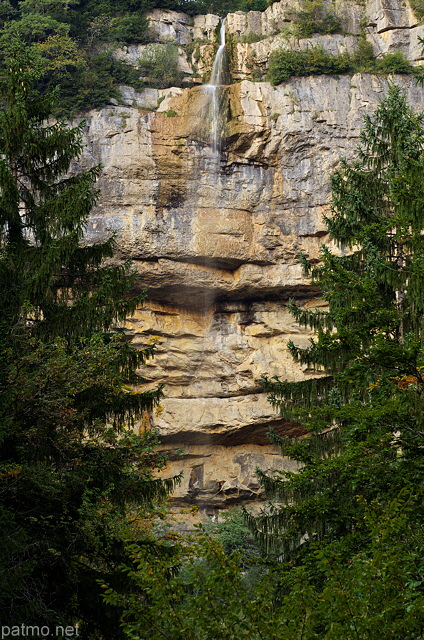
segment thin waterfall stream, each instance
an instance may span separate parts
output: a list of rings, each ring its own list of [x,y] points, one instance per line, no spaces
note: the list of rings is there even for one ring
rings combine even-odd
[[[226,19],[222,17],[220,26],[219,45],[214,60],[209,83],[203,85],[202,89],[206,98],[206,126],[208,126],[210,155],[207,159],[206,169],[209,174],[209,182],[215,193],[219,193],[221,149],[224,126],[224,116],[223,101],[224,91],[223,84],[226,78]],[[205,288],[201,298],[203,309],[204,322],[209,323],[213,314],[216,291]],[[212,255],[206,250],[203,262],[204,267],[217,267],[213,249]],[[202,358],[203,362],[207,359],[204,345]]]
[[[210,116],[211,120],[210,141],[210,145],[213,155],[219,157],[221,149],[222,128],[223,122],[222,112],[220,107],[221,99],[221,92],[222,82],[225,70],[226,56],[226,21],[224,17],[221,21],[220,36],[220,41],[213,65],[209,84],[205,85],[204,88],[210,97]]]

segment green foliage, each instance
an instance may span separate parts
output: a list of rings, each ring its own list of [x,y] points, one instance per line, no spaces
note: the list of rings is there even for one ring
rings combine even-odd
[[[420,18],[424,18],[424,0],[409,0],[409,3],[413,9],[416,15]]]
[[[290,592],[283,602],[287,605],[291,603],[294,614],[294,627],[307,638],[382,640],[400,637],[412,640],[421,636],[423,623],[422,602],[422,564],[420,560],[423,539],[420,527],[411,527],[408,520],[411,504],[403,495],[389,502],[385,510],[375,504],[360,503],[362,510],[359,523],[364,535],[369,541],[369,546],[353,554],[348,561],[343,543],[334,543],[325,547],[313,545],[308,560],[304,565],[289,572],[283,577],[282,586]]]
[[[229,555],[235,552],[239,554],[244,565],[249,564],[249,562],[259,557],[259,549],[251,533],[246,524],[242,509],[234,509],[223,515],[223,521],[217,524],[214,529],[214,533],[220,541],[226,554]]]
[[[268,7],[270,3],[265,0],[241,0],[238,5],[237,10],[246,12],[251,11],[264,11]]]
[[[283,638],[278,633],[279,629],[274,620],[268,619],[272,595],[270,590],[258,607],[258,599],[252,599],[250,591],[246,589],[239,566],[238,555],[227,556],[218,541],[201,533],[189,544],[174,546],[168,558],[158,558],[146,547],[134,546],[130,548],[133,563],[126,568],[128,582],[131,586],[131,593],[129,597],[108,586],[105,592],[105,599],[109,606],[126,607],[123,619],[123,629],[127,637],[143,640],[158,640],[165,637],[171,640],[233,640],[259,638]]]
[[[86,57],[69,36],[62,36],[57,34],[48,37],[45,41],[32,43],[28,50],[34,70],[37,72],[34,82],[35,89],[41,94],[56,92],[52,113],[57,117],[69,116],[88,109],[100,108],[109,103],[110,99],[119,97],[115,85],[128,84],[138,89],[144,88],[145,83],[140,80],[140,72],[133,67],[115,59],[110,51],[106,51]],[[7,53],[10,46],[10,42],[4,47]],[[7,76],[7,69],[3,68],[3,76]]]
[[[119,42],[130,43],[145,43],[149,40],[148,31],[148,22],[143,13],[139,12],[137,12],[130,14],[125,14],[122,16],[115,18],[108,32],[104,34],[107,39],[115,40]]]
[[[372,44],[368,41],[367,41],[365,37],[361,37],[358,41],[357,47],[353,55],[353,62],[355,71],[360,72],[375,72],[375,58]]]
[[[392,500],[383,510],[379,505],[362,503],[358,525],[370,543],[366,552],[353,553],[348,562],[342,545],[335,543],[324,548],[313,544],[308,560],[301,566],[265,563],[262,574],[254,581],[246,582],[245,570],[240,568],[240,558],[236,553],[226,554],[217,540],[200,532],[191,540],[169,547],[169,554],[160,558],[147,547],[131,546],[132,563],[127,565],[126,574],[131,596],[105,585],[105,599],[109,606],[125,608],[122,624],[126,637],[141,640],[167,638],[171,640],[237,640],[242,637],[248,640],[291,640],[295,638],[340,640],[387,640],[401,637],[410,640],[419,639],[423,624],[422,561],[423,536],[421,527],[411,525],[410,516],[415,507],[411,499],[404,495]]]
[[[262,33],[258,34],[251,32],[250,31],[247,35],[238,37],[239,38],[235,38],[235,41],[245,43],[255,43],[260,41],[266,38]]]
[[[178,9],[192,15],[199,14],[204,14],[211,13],[223,17],[230,13],[238,11],[264,11],[270,3],[265,0],[181,0],[178,4]]]
[[[278,84],[287,80],[292,76],[302,76],[322,74],[326,73],[330,74],[347,73],[353,71],[353,63],[351,57],[347,54],[343,54],[333,55],[329,53],[321,46],[317,46],[297,51],[287,50],[282,50],[273,52],[270,57],[268,78],[274,84]]]
[[[70,175],[70,165],[82,152],[81,135],[83,124],[71,129],[66,122],[49,120],[52,96],[40,96],[34,87],[42,72],[34,49],[29,52],[13,43],[7,65],[9,72],[2,84],[0,123],[0,282],[2,297],[0,329],[0,519],[2,523],[0,551],[0,605],[2,624],[11,625],[22,619],[38,625],[66,625],[77,619],[86,638],[120,638],[119,623],[102,604],[99,580],[108,578],[114,584],[123,579],[118,564],[125,559],[126,541],[143,537],[143,530],[136,531],[133,524],[149,517],[156,504],[166,495],[175,482],[155,479],[152,472],[163,464],[155,452],[155,434],[137,435],[133,426],[160,402],[161,389],[144,393],[136,369],[153,354],[154,346],[138,351],[132,349],[122,331],[109,332],[133,312],[145,296],[129,294],[136,277],[129,265],[107,266],[104,260],[113,257],[114,242],[112,238],[94,245],[82,243],[88,216],[97,196],[94,183],[101,170],[97,167]]]
[[[0,51],[7,56],[10,43],[17,38],[30,50],[38,69],[37,88],[40,94],[58,88],[53,112],[54,116],[71,116],[78,112],[105,106],[113,98],[119,98],[116,88],[118,84],[128,84],[136,89],[142,89],[147,84],[139,79],[142,72],[149,78],[150,86],[163,88],[181,83],[182,75],[178,68],[178,48],[172,44],[162,45],[154,43],[143,60],[140,71],[113,58],[112,50],[100,52],[93,46],[106,41],[113,47],[118,43],[145,43],[149,42],[148,23],[144,11],[155,6],[155,2],[120,2],[116,5],[107,1],[94,4],[87,2],[77,8],[74,3],[27,0],[20,3],[21,14],[15,14],[5,10],[5,16],[13,18],[5,22],[0,39]],[[0,73],[7,74],[7,69],[0,66]]]
[[[138,63],[139,73],[146,77],[150,85],[153,85],[159,88],[164,88],[170,86],[177,86],[181,83],[182,75],[178,66],[178,47],[171,42],[166,44],[151,44],[140,59]]]
[[[324,4],[324,0],[302,0],[300,11],[295,11],[293,15],[296,35],[300,38],[310,37],[315,34],[329,34],[342,32],[341,24],[334,11],[328,11]]]
[[[414,68],[409,61],[402,52],[395,52],[397,53],[383,55],[383,57],[377,60],[376,67],[377,71],[380,72],[390,74],[390,73],[401,74],[405,74],[412,73]]]
[[[66,36],[69,32],[69,25],[60,22],[48,15],[31,13],[29,14],[24,14],[21,19],[9,22],[4,25],[0,39],[0,45],[8,43],[11,37],[17,36],[27,43],[40,42],[53,35],[59,35]]]
[[[88,37],[86,41],[87,45],[91,47],[95,41],[102,41],[124,43],[145,43],[149,41],[148,25],[148,21],[142,12],[134,12],[116,16],[107,14],[94,15],[88,23],[86,28]]]
[[[0,22],[2,26],[7,20],[12,19],[15,14],[16,14],[16,10],[13,5],[8,1],[10,0],[0,0]]]
[[[37,89],[41,92],[49,91],[56,87],[60,88],[54,106],[54,114],[60,116],[66,116],[90,109],[101,108],[110,102],[111,98],[120,98],[115,85],[123,84],[130,85],[137,89],[142,89],[146,85],[140,78],[140,72],[133,67],[115,59],[110,52],[105,52],[89,57],[85,65],[78,68],[72,68],[64,72],[47,74],[42,76],[37,83]]]
[[[293,76],[300,76],[326,74],[356,73],[361,72],[381,74],[413,74],[417,80],[422,83],[422,71],[412,65],[401,52],[385,55],[377,60],[373,54],[372,45],[364,39],[360,39],[356,52],[352,55],[347,53],[334,55],[328,52],[321,46],[317,46],[295,51],[286,49],[273,52],[270,57],[268,78],[274,85],[286,81]]]
[[[112,54],[93,54],[90,48],[99,37],[112,42],[146,42],[148,38],[147,29],[147,21],[141,11],[134,6],[131,12],[116,13],[116,7],[109,6],[110,13],[91,16],[87,11],[87,6],[77,10],[72,7],[73,3],[57,2],[35,2],[26,0],[20,3],[21,14],[5,12],[11,19],[5,22],[0,39],[0,51],[7,57],[10,42],[17,38],[36,54],[37,71],[44,71],[37,77],[37,88],[41,93],[58,87],[58,91],[54,111],[55,116],[71,115],[78,111],[101,107],[117,96],[116,85],[120,83],[130,84],[137,89],[145,85],[139,80],[137,71],[124,63],[113,60]],[[4,67],[0,72],[8,73]]]

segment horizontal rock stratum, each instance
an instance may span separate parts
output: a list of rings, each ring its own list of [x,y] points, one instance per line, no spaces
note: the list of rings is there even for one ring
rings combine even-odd
[[[129,87],[122,88],[124,105],[107,107],[86,117],[84,165],[101,162],[100,201],[90,217],[88,236],[93,241],[117,233],[120,259],[131,258],[140,275],[140,287],[148,290],[148,300],[126,324],[135,346],[142,347],[157,338],[158,354],[142,371],[150,385],[165,384],[162,411],[150,419],[160,430],[163,448],[171,452],[166,474],[184,471],[184,482],[173,500],[179,505],[194,503],[211,515],[222,506],[261,497],[254,469],[293,468],[269,443],[266,433],[271,426],[280,434],[299,435],[302,427],[284,422],[267,401],[259,380],[264,373],[296,381],[313,374],[294,364],[286,348],[287,340],[306,345],[310,336],[298,327],[286,309],[290,297],[307,306],[319,306],[318,293],[304,277],[297,258],[301,251],[317,260],[321,244],[326,241],[322,213],[330,209],[330,174],[338,167],[341,157],[352,158],[365,114],[372,113],[392,81],[402,85],[413,108],[424,109],[424,92],[411,76],[382,77],[365,74],[295,78],[278,86],[250,80],[245,62],[255,47],[256,64],[264,66],[279,37],[275,33],[288,19],[291,2],[274,3],[264,14],[230,14],[227,20],[229,33],[240,37],[254,31],[268,37],[254,44],[234,43],[230,65],[236,82],[226,87],[223,105],[226,121],[221,160],[217,165],[209,145],[209,124],[205,116],[208,97],[201,85],[136,93]],[[364,6],[346,1],[342,13],[351,35],[320,36],[320,41],[334,51],[355,47],[361,16],[365,15],[367,36],[377,52],[401,50],[417,65],[421,54],[417,38],[423,31],[407,3],[396,0],[371,0]],[[215,38],[217,16],[197,16],[192,26],[183,14],[155,11],[152,20],[160,40],[171,35],[179,45],[200,37]],[[214,48],[204,43],[205,65],[210,69]]]

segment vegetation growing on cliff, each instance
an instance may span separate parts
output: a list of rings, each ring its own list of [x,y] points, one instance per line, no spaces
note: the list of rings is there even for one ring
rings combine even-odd
[[[309,37],[315,34],[324,34],[341,33],[342,29],[340,21],[335,12],[328,9],[323,0],[302,0],[300,4],[301,8],[293,13],[294,30],[297,37],[302,38]]]
[[[346,562],[342,545],[326,549],[314,548],[301,566],[273,562],[269,558],[257,566],[262,570],[255,578],[247,577],[239,553],[227,555],[217,540],[200,531],[189,544],[180,545],[177,556],[159,559],[146,549],[133,549],[133,564],[126,569],[132,594],[128,598],[115,589],[106,590],[107,603],[125,608],[122,624],[127,637],[142,640],[199,640],[291,640],[299,638],[310,640],[416,640],[422,637],[423,619],[423,600],[420,571],[422,539],[408,522],[409,514],[414,505],[405,499],[390,502],[385,511],[365,504],[358,524],[370,543],[366,553],[359,551]]]
[[[37,58],[38,68],[43,70],[37,81],[40,93],[58,87],[53,112],[57,117],[70,116],[81,111],[102,107],[119,97],[118,84],[127,84],[139,90],[146,86],[158,88],[182,85],[184,76],[179,67],[176,43],[153,43],[155,36],[150,32],[146,12],[156,8],[177,10],[190,14],[214,13],[222,16],[235,11],[265,10],[270,3],[263,0],[150,0],[103,0],[99,3],[92,0],[22,0],[12,3],[5,0],[0,5],[0,60],[11,38],[18,37]],[[271,54],[268,79],[276,85],[295,75],[304,75],[364,72],[371,73],[411,73],[422,81],[422,73],[417,67],[413,67],[401,53],[390,54],[375,61],[369,43],[360,38],[357,52],[352,55],[347,54],[331,55],[319,46],[300,51],[277,51]],[[331,11],[323,0],[302,0],[299,8],[291,12],[291,33],[300,39],[316,34],[342,32],[336,9]],[[112,53],[121,44],[151,44],[141,55],[140,64],[132,66],[116,59]],[[252,42],[261,39],[260,35],[247,34],[240,41]],[[193,44],[186,46],[186,54],[192,52]]]
[[[149,83],[153,83],[156,87],[163,88],[172,85],[179,85],[183,79],[183,75],[179,69],[178,60],[178,47],[173,43],[168,43],[164,44],[151,44],[149,48],[139,60],[138,65],[139,70],[138,73],[147,77]]]
[[[263,11],[274,1],[264,0],[182,0],[177,3],[179,10],[184,11],[192,15],[199,14],[204,14],[211,13],[223,17],[230,13],[238,11]]]
[[[217,10],[221,11],[266,7],[260,0],[242,2],[235,0],[232,7],[223,2],[215,7],[208,3],[148,0],[127,0],[95,2],[91,0],[51,1],[22,0],[16,3],[2,2],[0,6],[0,55],[4,56],[11,38],[18,38],[30,50],[40,72],[37,79],[37,86],[40,93],[58,87],[53,110],[55,116],[68,116],[80,111],[102,107],[113,99],[119,98],[116,85],[127,84],[137,89],[147,86],[160,88],[181,84],[182,75],[178,68],[177,49],[173,43],[152,45],[153,49],[147,51],[138,68],[117,60],[112,55],[114,49],[120,44],[148,44],[153,39],[149,32],[146,11],[156,8],[182,10],[192,14]]]
[[[286,81],[291,77],[326,74],[360,73],[389,74],[411,74],[421,83],[424,77],[423,72],[419,67],[414,67],[401,52],[386,54],[380,58],[375,58],[371,45],[365,39],[361,39],[354,54],[345,53],[337,54],[331,54],[321,46],[315,46],[295,51],[286,49],[282,49],[274,52],[270,55],[269,64],[268,80],[276,85]]]
[[[156,46],[156,55],[152,57],[151,52],[147,51],[139,68],[117,61],[111,53],[120,44],[146,44],[155,39],[149,31],[146,12],[155,8],[170,9],[187,13],[191,15],[211,13],[223,16],[233,11],[264,11],[271,2],[264,0],[103,0],[99,2],[92,0],[23,0],[13,3],[6,0],[0,3],[0,57],[12,37],[18,37],[37,56],[39,67],[45,69],[38,79],[39,91],[45,91],[58,87],[53,113],[58,116],[70,116],[79,111],[102,107],[114,99],[120,99],[116,87],[120,84],[128,84],[137,89],[147,86],[159,88],[182,84],[183,75],[178,68],[176,57],[166,44]],[[301,10],[292,14],[299,36],[313,33],[331,33],[340,29],[334,14],[324,9],[322,0],[304,0]],[[162,64],[167,56],[169,64]]]
[[[91,245],[81,243],[87,219],[97,195],[93,185],[101,168],[95,167],[69,176],[70,164],[80,156],[82,125],[72,129],[64,122],[48,122],[52,97],[38,94],[33,88],[38,76],[36,60],[17,44],[12,44],[7,62],[9,71],[1,95],[4,109],[0,115],[0,284],[2,295],[0,331],[0,616],[3,625],[13,626],[21,622],[42,626],[79,624],[83,638],[121,638],[118,619],[103,604],[99,582],[107,579],[118,585],[123,577],[119,567],[126,556],[125,546],[129,539],[136,545],[141,541],[151,544],[148,533],[148,517],[174,484],[153,478],[153,471],[163,463],[154,451],[155,434],[135,435],[133,425],[160,402],[161,389],[143,393],[136,370],[153,352],[153,346],[136,352],[116,325],[133,312],[144,296],[129,293],[136,279],[129,265],[107,266],[104,261],[113,257],[114,239]]]
[[[351,55],[346,54],[333,55],[329,53],[322,47],[317,46],[297,51],[284,50],[273,52],[270,57],[268,78],[274,85],[279,84],[287,80],[293,76],[303,76],[323,74],[338,74],[351,72],[353,67]]]
[[[424,1],[422,0],[409,0],[409,2],[414,11],[419,18],[423,19],[424,17]]]

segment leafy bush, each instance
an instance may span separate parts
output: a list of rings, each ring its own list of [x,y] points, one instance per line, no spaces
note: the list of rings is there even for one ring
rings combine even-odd
[[[45,76],[40,80],[38,88],[40,92],[47,92],[56,86],[58,90],[54,111],[56,116],[70,116],[77,112],[103,107],[113,98],[118,98],[116,84],[126,84],[140,90],[144,85],[139,78],[140,72],[125,63],[115,60],[109,52],[104,52],[88,58],[86,65],[75,66],[60,70],[60,73],[51,73]]]
[[[165,88],[171,86],[177,86],[181,83],[183,76],[178,66],[178,47],[171,42],[166,44],[152,44],[148,47],[139,61],[139,73],[147,77],[149,83],[159,88]]]
[[[143,43],[148,42],[149,38],[148,27],[148,21],[144,15],[140,12],[130,14],[129,13],[114,19],[108,35],[111,39],[122,42],[129,43]]]
[[[131,545],[129,552],[133,559],[126,569],[127,582],[105,587],[105,601],[117,613],[124,608],[122,619],[127,637],[142,640],[184,639],[193,640],[321,639],[392,640],[418,640],[423,623],[422,568],[423,528],[408,518],[412,510],[398,499],[384,509],[377,504],[363,506],[359,521],[364,542],[352,551],[346,538],[335,544],[313,544],[294,563],[287,564],[267,558],[255,575],[245,569],[237,552],[227,553],[219,541],[201,529],[194,539],[169,549],[168,555],[159,554],[147,544]]]
[[[294,19],[297,37],[308,37],[314,34],[325,34],[340,33],[342,30],[341,24],[334,12],[327,11],[322,0],[304,0],[301,10],[294,12]]]
[[[390,74],[394,73],[403,74],[412,74],[420,82],[424,82],[424,74],[420,69],[413,66],[400,51],[393,54],[388,54],[377,60],[373,53],[372,45],[362,38],[358,47],[353,55],[346,53],[334,55],[329,53],[321,45],[298,51],[284,50],[273,52],[270,57],[269,65],[268,80],[274,84],[278,84],[284,82],[293,76],[302,76],[323,74],[362,73]]]
[[[244,11],[263,11],[272,3],[268,3],[264,0],[239,0],[239,10]]]
[[[247,526],[241,508],[236,508],[223,515],[223,521],[215,526],[215,530],[226,554],[228,555],[234,552],[239,553],[243,564],[259,557],[259,548],[254,539],[253,535]]]
[[[392,54],[387,54],[381,58],[376,61],[376,67],[377,71],[384,73],[388,73],[407,74],[413,72],[413,67],[407,59],[402,52],[397,52]]]
[[[238,11],[264,11],[273,2],[267,2],[267,0],[181,0],[178,4],[178,9],[192,15],[197,14],[204,14],[211,13],[217,15],[224,16],[230,13]]]
[[[362,72],[372,72],[375,67],[375,57],[372,45],[371,43],[367,41],[365,37],[360,37],[357,48],[353,55],[353,59],[355,71]]]
[[[241,36],[236,40],[242,43],[255,43],[260,41],[268,37],[261,33],[260,34],[256,34],[250,31],[247,35]]]
[[[273,52],[270,57],[268,79],[274,84],[278,84],[287,80],[292,76],[302,76],[324,74],[331,74],[346,73],[353,70],[353,62],[352,57],[347,54],[331,55],[321,45],[298,51],[284,50]]]
[[[35,14],[24,14],[20,20],[13,20],[6,22],[2,30],[0,41],[0,47],[8,43],[15,35],[27,43],[40,42],[46,40],[49,36],[56,35],[66,36],[69,32],[69,25],[59,22],[48,15]]]
[[[419,18],[424,18],[424,0],[409,0],[409,2],[414,11]]]

